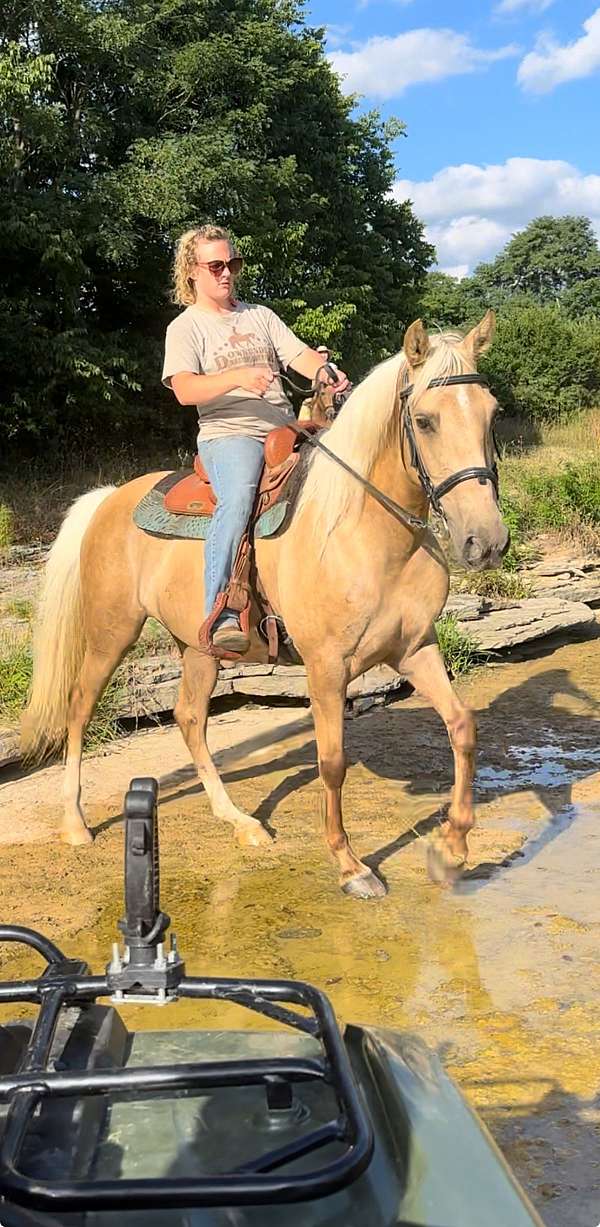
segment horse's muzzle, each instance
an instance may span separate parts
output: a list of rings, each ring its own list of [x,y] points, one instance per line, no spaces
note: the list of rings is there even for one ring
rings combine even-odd
[[[503,524],[501,532],[496,539],[491,539],[484,535],[469,535],[465,540],[461,553],[461,561],[466,568],[472,570],[484,570],[497,568],[510,545],[510,533]]]

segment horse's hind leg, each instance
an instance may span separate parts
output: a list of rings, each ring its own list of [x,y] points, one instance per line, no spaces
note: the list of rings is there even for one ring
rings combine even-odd
[[[327,845],[338,865],[342,891],[359,898],[376,898],[385,895],[386,890],[383,884],[368,867],[357,858],[352,848],[343,824],[342,811],[342,789],[346,773],[346,764],[343,741],[344,737],[344,713],[347,681],[342,667],[332,666],[330,662],[321,659],[307,664],[308,679],[318,750],[319,770],[325,794],[325,833]]]
[[[229,796],[209,752],[206,735],[210,699],[216,683],[218,672],[218,663],[216,659],[189,646],[182,649],[183,661],[183,671],[181,685],[174,714],[208,796],[214,816],[232,824],[239,843],[243,846],[254,846],[271,843],[271,837],[259,821],[237,808]]]
[[[145,620],[143,615],[120,625],[117,635],[113,624],[110,633],[106,633],[102,648],[88,643],[80,671],[71,691],[67,723],[67,741],[64,786],[64,812],[60,835],[62,841],[75,845],[91,843],[92,836],[86,824],[80,802],[81,792],[81,760],[84,734],[99,698],[129,647],[137,640]]]
[[[467,836],[474,823],[473,796],[473,783],[477,737],[476,721],[473,712],[462,703],[451,686],[438,645],[433,643],[420,648],[411,656],[400,662],[393,662],[398,671],[410,681],[421,695],[427,699],[444,720],[453,752],[455,771],[454,785],[447,819],[430,845],[429,868],[431,876],[436,880],[448,880],[457,874],[466,862],[468,851]]]

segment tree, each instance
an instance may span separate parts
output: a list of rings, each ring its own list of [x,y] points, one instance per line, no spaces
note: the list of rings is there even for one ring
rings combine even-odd
[[[438,271],[427,272],[420,296],[419,305],[419,312],[428,327],[438,327],[444,329],[472,325],[485,314],[486,306],[485,300],[471,278],[458,279]]]
[[[481,359],[480,368],[488,377],[493,390],[503,408],[512,413],[540,421],[557,420],[573,412],[597,403],[600,386],[600,320],[589,317],[580,321],[571,319],[560,306],[527,303],[517,298],[499,311],[496,337],[490,351]]]
[[[600,275],[600,253],[590,220],[582,216],[551,217],[543,216],[532,221],[524,230],[513,237],[492,263],[480,265],[475,271],[472,280],[475,288],[481,293],[488,305],[498,306],[517,295],[524,295],[539,303],[552,303],[558,301],[570,288]]]
[[[183,229],[208,218],[231,227],[247,260],[243,294],[274,306],[308,343],[330,342],[355,374],[399,347],[403,328],[415,313],[418,291],[433,253],[408,203],[400,204],[389,195],[395,172],[390,144],[402,125],[382,123],[376,112],[356,117],[325,57],[322,31],[308,29],[296,0],[42,0],[34,5],[8,0],[0,45],[0,95],[7,118],[0,130],[0,170],[5,183],[0,206],[0,256],[7,275],[0,295],[0,426],[22,444],[25,438],[94,437],[108,426],[120,438],[162,424],[172,433],[173,412],[158,384],[164,327],[173,313],[167,296],[173,241]]]

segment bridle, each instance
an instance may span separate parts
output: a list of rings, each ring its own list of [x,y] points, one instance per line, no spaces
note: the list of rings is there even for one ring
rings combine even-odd
[[[495,458],[491,467],[473,466],[460,470],[434,486],[424,464],[417,445],[409,404],[414,385],[409,383],[400,389],[400,401],[402,405],[402,423],[409,450],[411,465],[417,472],[424,491],[433,509],[445,519],[441,499],[449,492],[464,481],[475,479],[482,485],[489,480],[498,496],[499,481],[497,464]],[[434,379],[427,384],[427,389],[464,384],[476,384],[488,388],[488,380],[477,372]],[[495,435],[492,435],[496,455],[498,451]]]
[[[464,481],[475,479],[483,485],[486,481],[490,481],[497,495],[499,487],[498,469],[495,459],[492,467],[474,466],[460,470],[434,487],[418,449],[410,411],[409,400],[414,388],[414,384],[406,384],[400,390],[399,396],[402,407],[402,424],[409,448],[411,465],[416,469],[422,488],[431,505],[445,522],[446,517],[441,502],[444,495]],[[340,467],[353,476],[374,499],[406,527],[416,530],[425,530],[428,526],[427,520],[408,511],[359,473],[333,452],[315,435],[303,429],[296,421],[286,420],[285,424],[301,436],[315,449],[323,452]],[[476,373],[472,373],[432,379],[425,390],[462,384],[477,384],[487,388],[488,382],[485,377]],[[495,436],[492,431],[495,454],[498,450]],[[287,376],[282,376],[289,385],[296,387]]]

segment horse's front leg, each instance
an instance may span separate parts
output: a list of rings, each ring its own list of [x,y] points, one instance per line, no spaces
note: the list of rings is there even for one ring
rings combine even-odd
[[[446,881],[456,877],[466,862],[468,853],[467,836],[474,823],[473,796],[473,783],[477,737],[476,721],[473,712],[463,704],[453,690],[437,643],[428,643],[406,659],[390,662],[440,714],[446,726],[454,757],[455,777],[447,819],[431,840],[427,864],[431,875],[437,881]]]
[[[340,873],[340,884],[343,891],[358,898],[379,898],[387,893],[384,885],[367,866],[358,859],[353,851],[343,824],[342,811],[342,790],[346,772],[346,765],[343,741],[344,735],[344,714],[347,680],[343,666],[326,661],[321,657],[307,664],[307,674],[317,741],[319,770],[325,796],[325,833],[327,845],[338,865]]]

